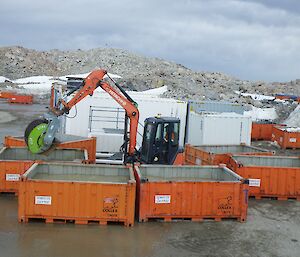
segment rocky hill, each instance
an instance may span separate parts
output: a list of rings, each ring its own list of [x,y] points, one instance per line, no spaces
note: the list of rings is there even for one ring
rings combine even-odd
[[[214,72],[194,71],[179,64],[156,58],[150,58],[131,53],[120,49],[98,48],[85,51],[79,49],[75,51],[66,51],[54,50],[41,52],[21,47],[2,47],[0,50],[0,75],[12,79],[40,75],[60,76],[70,74],[86,73],[96,68],[103,68],[112,73],[122,76],[121,81],[126,89],[137,90],[143,90],[167,85],[169,90],[166,94],[166,97],[173,97],[181,99],[200,99],[223,100],[247,104],[251,104],[257,107],[266,107],[275,105],[279,111],[283,108],[282,115],[285,116],[285,112],[286,107],[278,106],[278,103],[273,103],[261,101],[256,101],[250,97],[242,97],[233,92],[236,91],[266,95],[274,95],[278,93],[287,93],[296,95],[300,95],[300,80],[286,82],[282,83],[276,82],[272,83],[262,82],[244,81],[219,72]]]

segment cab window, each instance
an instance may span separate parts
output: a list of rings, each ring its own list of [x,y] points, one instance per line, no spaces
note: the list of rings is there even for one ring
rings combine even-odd
[[[144,137],[146,141],[149,141],[151,138],[151,136],[153,128],[153,124],[147,124],[145,130],[145,135]]]
[[[172,131],[170,141],[171,139],[172,145],[178,145],[179,141],[178,143],[179,139],[179,123],[174,123],[173,126],[174,126],[174,130]]]
[[[169,124],[167,123],[164,124],[163,137],[164,141],[167,142],[169,141]]]
[[[157,142],[161,141],[162,124],[158,124],[157,127],[155,138],[155,142]]]

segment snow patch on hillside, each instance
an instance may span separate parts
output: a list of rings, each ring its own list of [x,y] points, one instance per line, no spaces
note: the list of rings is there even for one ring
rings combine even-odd
[[[42,84],[50,82],[48,81],[54,78],[50,76],[31,76],[33,77],[29,77],[18,79],[13,81],[13,83],[18,84],[27,84],[31,83],[34,84],[32,83]]]
[[[244,112],[244,115],[249,116],[252,118],[252,121],[267,120],[274,120],[278,118],[278,116],[276,112],[275,108],[259,108],[252,106],[252,110]]]
[[[284,128],[282,129],[288,132],[298,132],[296,133],[300,132],[300,128],[298,127],[287,127],[289,128]]]
[[[0,76],[0,83],[2,83],[6,81],[9,81],[15,84],[19,87],[29,91],[34,91],[31,93],[41,94],[45,93],[50,92],[52,84],[56,82],[58,83],[61,82],[65,83],[67,81],[67,77],[69,77],[86,78],[89,74],[90,73],[85,73],[83,74],[73,74],[59,77],[45,76],[34,76],[12,80],[2,76]],[[108,73],[109,76],[114,79],[121,78],[123,78],[121,76],[114,74]],[[106,74],[105,77],[107,77]]]
[[[162,86],[162,87],[151,89],[144,91],[143,90],[143,94],[148,95],[161,95],[168,91],[168,87],[166,86]]]
[[[235,91],[235,93],[244,97],[249,97],[249,96],[254,100],[260,101],[267,100],[275,100],[275,97],[271,96],[262,95],[258,94],[242,93],[239,91]]]
[[[7,81],[11,82],[11,80],[3,76],[0,76],[0,83],[3,83]]]
[[[163,94],[168,91],[168,87],[166,86],[161,86],[163,87],[141,91],[126,91],[127,95],[128,93],[134,100],[136,97],[141,98],[157,98],[161,96]],[[104,89],[98,88],[97,88],[93,95],[93,97],[99,97],[108,96],[108,93],[103,90]]]
[[[89,72],[90,73],[77,74],[73,74],[59,77],[59,79],[63,80],[67,80],[67,77],[83,78],[85,78],[91,73]],[[104,77],[105,78],[109,77],[107,76],[111,77],[113,79],[121,79],[122,77],[116,74],[108,73],[107,72],[108,76],[106,74]]]
[[[66,83],[68,77],[85,78],[91,73],[86,73],[82,74],[73,74],[59,77],[45,76],[34,76],[12,80],[7,79],[6,77],[0,76],[0,82],[11,81],[17,86],[23,89],[29,93],[40,94],[50,93],[51,87],[53,83]],[[163,86],[161,87],[147,90],[139,92],[133,91],[125,91],[132,95],[137,95],[143,97],[157,97],[163,94],[168,91],[168,86]],[[123,77],[116,74],[108,73],[109,77],[113,79],[118,79]],[[95,96],[99,94],[107,94],[101,88],[97,88],[94,95]],[[105,75],[106,79],[108,77]]]
[[[298,105],[294,110],[294,111],[290,113],[289,117],[286,119],[284,123],[289,127],[300,127],[300,105]]]

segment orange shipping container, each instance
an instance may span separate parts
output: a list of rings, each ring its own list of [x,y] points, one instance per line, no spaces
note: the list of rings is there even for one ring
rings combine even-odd
[[[243,177],[249,179],[249,195],[254,196],[258,199],[262,197],[276,197],[280,200],[285,200],[291,198],[300,200],[300,159],[296,157],[262,156],[243,156],[235,155],[230,158],[229,167],[231,168],[238,174]]]
[[[94,223],[105,224],[108,222],[122,222],[127,226],[133,226],[134,222],[134,210],[136,187],[133,172],[124,166],[59,164],[34,164],[22,177],[20,185],[20,192],[18,204],[19,208],[18,216],[19,222],[27,222],[31,219],[44,219],[46,223],[50,223],[58,221],[73,222],[76,224],[83,224]]]
[[[212,165],[227,164],[229,160],[229,156],[232,154],[253,155],[273,155],[274,153],[264,149],[251,146],[241,145],[234,145],[212,146],[194,146],[187,144],[185,147],[185,164],[190,165]]]
[[[0,160],[0,192],[9,193],[13,193],[18,194],[20,175],[26,172],[34,163],[34,161],[24,161],[26,160],[21,161],[5,160]]]
[[[5,92],[1,91],[0,94],[0,98],[4,98],[7,99],[13,97],[15,94],[11,92]]]
[[[247,216],[248,198],[248,184],[245,180],[224,166],[175,166],[143,165],[135,168],[136,175],[138,186],[137,196],[139,209],[139,221],[147,221],[150,219],[163,219],[168,222],[174,219],[190,219],[193,221],[200,221],[204,219],[213,219],[217,221],[226,218],[235,218],[241,221],[245,221]]]
[[[14,94],[16,95],[12,95],[9,99],[8,97],[8,101],[9,103],[18,104],[33,104],[33,96],[31,95],[22,95]]]
[[[86,150],[88,155],[86,159],[88,163],[95,163],[96,157],[96,137],[86,138],[77,136],[69,135],[63,135],[63,138],[58,138],[54,144],[56,149],[77,149]],[[25,141],[22,137],[18,137],[6,136],[4,140],[4,146],[9,147],[16,147],[20,146],[22,147],[26,147]]]
[[[252,125],[251,140],[262,140],[271,141],[272,139],[272,137],[273,127],[276,126],[282,127],[286,125],[281,124],[267,123],[254,123],[253,121]]]
[[[26,144],[24,139],[22,138],[24,137],[19,137],[5,136],[4,141],[4,146],[7,147],[26,147]]]
[[[7,192],[18,193],[19,184],[20,176],[28,169],[32,166],[34,162],[40,162],[44,161],[48,162],[53,161],[76,161],[81,162],[85,160],[85,155],[84,151],[80,150],[72,149],[56,150],[49,152],[46,154],[35,155],[30,153],[26,148],[22,148],[18,147],[14,148],[7,148],[5,147],[0,150],[0,192]]]
[[[251,140],[262,140],[271,141],[272,137],[272,131],[274,124],[270,123],[254,123],[253,121],[252,125],[251,136]]]
[[[291,100],[300,102],[299,101],[299,97],[295,95],[283,94],[276,94],[275,97],[276,99],[285,100]]]
[[[277,142],[282,149],[291,148],[300,148],[300,130],[296,128],[290,128],[284,127],[286,128],[275,126],[273,127],[272,136],[272,141],[273,141]]]

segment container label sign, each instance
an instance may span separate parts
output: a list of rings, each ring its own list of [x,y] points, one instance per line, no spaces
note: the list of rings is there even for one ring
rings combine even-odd
[[[197,158],[196,159],[196,165],[201,165],[201,159]]]
[[[106,213],[109,216],[113,216],[117,217],[118,216],[119,208],[119,196],[115,196],[111,197],[104,197],[103,200],[103,205],[102,212]]]
[[[158,204],[167,204],[171,203],[171,196],[169,195],[155,195],[155,203]]]
[[[231,196],[227,196],[229,197],[223,198],[218,199],[218,212],[223,214],[224,215],[231,215],[233,211],[233,197]]]
[[[259,179],[249,179],[249,186],[258,187],[260,187],[260,184],[261,180]]]
[[[290,138],[289,141],[293,143],[297,142],[297,139],[295,138]]]
[[[35,196],[35,204],[42,205],[51,205],[51,203],[52,197],[50,196]]]
[[[6,174],[6,181],[19,181],[20,179],[20,175],[18,174]]]

